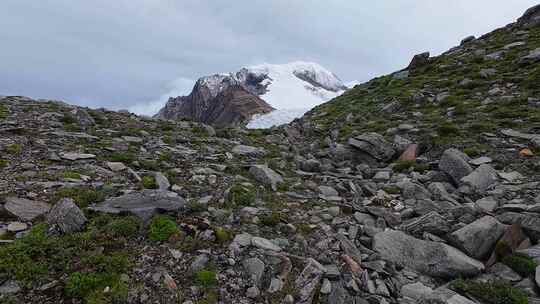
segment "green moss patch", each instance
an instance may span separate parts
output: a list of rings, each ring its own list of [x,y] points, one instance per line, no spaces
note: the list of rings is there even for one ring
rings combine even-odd
[[[495,304],[528,304],[528,299],[527,294],[522,290],[512,287],[509,283],[502,281],[481,282],[469,280],[457,280],[451,284],[451,287],[458,292],[469,295],[480,300],[484,303]]]
[[[529,276],[535,273],[537,265],[536,261],[532,258],[524,254],[518,253],[513,254],[503,258],[502,261],[505,264],[521,275],[525,277]]]
[[[159,242],[169,240],[172,235],[180,233],[176,223],[168,216],[162,215],[158,215],[153,218],[149,227],[148,236],[151,240]]]

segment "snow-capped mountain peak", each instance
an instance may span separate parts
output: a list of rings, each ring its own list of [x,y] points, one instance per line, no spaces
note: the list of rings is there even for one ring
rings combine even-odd
[[[201,105],[200,109],[209,108],[208,100],[214,100],[223,92],[232,87],[240,87],[263,100],[277,111],[273,113],[260,113],[260,115],[254,115],[252,120],[247,123],[247,128],[265,128],[289,122],[302,115],[310,109],[339,95],[347,88],[337,76],[317,63],[297,61],[285,64],[263,64],[241,68],[238,72],[216,74],[200,78],[196,83],[191,95],[199,95],[198,100],[204,101],[204,106]],[[174,98],[170,103],[178,103]],[[167,103],[170,108],[175,105]],[[164,107],[160,113],[166,112]]]

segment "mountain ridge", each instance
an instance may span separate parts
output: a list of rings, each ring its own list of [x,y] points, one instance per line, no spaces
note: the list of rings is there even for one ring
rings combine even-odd
[[[192,111],[182,111],[186,108],[198,108],[197,112],[206,111],[214,111],[213,106],[217,106],[216,96],[231,86],[239,86],[254,96],[253,100],[260,98],[264,100],[272,107],[283,111],[289,109],[297,110],[315,105],[334,97],[346,89],[345,85],[333,74],[318,64],[306,62],[293,62],[288,64],[277,65],[273,64],[265,64],[243,68],[237,72],[216,74],[199,78],[196,83],[189,98],[178,97],[169,99],[166,105],[158,113],[155,117],[168,118],[186,118],[211,124],[215,123],[207,119],[202,119],[203,114]],[[249,122],[250,118],[257,113],[259,117],[268,113],[267,108],[261,106],[257,103],[253,103],[250,112],[239,114],[244,120],[225,122],[231,125],[257,125],[257,122]],[[283,124],[289,121],[278,121]],[[287,102],[293,99],[297,102]]]

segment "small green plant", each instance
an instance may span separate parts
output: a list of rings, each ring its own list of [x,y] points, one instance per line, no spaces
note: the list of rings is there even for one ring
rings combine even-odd
[[[159,171],[159,167],[158,163],[154,160],[148,160],[144,159],[146,160],[139,160],[140,167],[145,170],[152,171]]]
[[[300,233],[304,235],[309,235],[314,230],[311,225],[310,225],[306,223],[301,223],[297,225],[297,228]]]
[[[228,198],[229,202],[230,202],[236,205],[244,206],[248,206],[252,205],[255,201],[256,197],[256,193],[254,188],[250,186],[246,186],[238,184],[234,186],[229,190],[229,194]]]
[[[4,159],[0,159],[0,168],[3,168],[8,166],[9,165],[9,161]]]
[[[86,207],[89,205],[97,203],[102,201],[105,199],[105,195],[103,192],[90,188],[83,187],[79,188],[62,188],[56,191],[54,195],[53,201],[59,201],[64,198],[72,198],[77,205],[82,208]]]
[[[519,253],[514,253],[514,254],[507,256],[502,259],[502,262],[508,266],[521,275],[525,277],[529,276],[535,273],[537,265],[536,261],[532,258],[527,255]]]
[[[18,144],[13,144],[9,145],[5,148],[8,153],[10,154],[17,155],[21,153],[22,151],[22,145]]]
[[[528,304],[528,299],[527,294],[523,291],[514,287],[505,281],[496,281],[484,282],[460,279],[455,281],[451,284],[451,287],[458,292],[470,295],[480,300],[485,303],[494,304]]]
[[[9,111],[6,106],[2,105],[0,105],[0,119],[4,119],[8,117],[9,113]]]
[[[215,232],[216,242],[222,244],[230,240],[232,237],[231,233],[227,230],[223,228],[216,228],[214,232]]]
[[[217,284],[217,280],[216,273],[213,271],[207,269],[203,269],[195,273],[195,279],[194,279],[196,284],[204,288],[209,288],[213,287]]]
[[[143,176],[142,180],[142,184],[145,189],[157,189],[158,187],[158,186],[154,177],[152,176]]]
[[[120,162],[128,164],[129,163],[133,162],[136,158],[134,154],[129,152],[113,152],[109,158],[111,162]]]
[[[420,164],[413,160],[399,160],[395,162],[394,166],[394,170],[397,172],[404,172],[412,168],[414,171],[422,173],[430,169],[430,166],[427,164]]]
[[[127,286],[120,280],[119,275],[117,275],[106,273],[87,273],[75,272],[70,274],[66,282],[65,289],[66,294],[71,297],[85,299],[89,303],[108,303],[105,298],[121,299],[127,297]],[[106,295],[102,292],[107,286],[111,289]]]
[[[454,124],[450,122],[444,122],[437,127],[437,132],[440,136],[445,137],[449,137],[458,136],[460,132],[459,128]]]
[[[282,217],[282,216],[280,213],[276,212],[272,212],[271,214],[265,215],[261,217],[260,222],[262,225],[269,226],[276,226],[281,221]]]
[[[169,216],[161,215],[156,215],[152,220],[149,229],[148,235],[151,240],[158,242],[165,241],[169,240],[172,235],[180,233],[178,228],[176,224]]]
[[[114,236],[126,237],[130,237],[136,235],[139,230],[141,225],[140,221],[137,217],[131,216],[126,216],[128,217],[119,218],[111,221],[107,226],[107,230]]]
[[[67,171],[62,174],[64,178],[71,179],[80,179],[82,175],[76,172],[71,171]]]
[[[506,242],[502,240],[499,240],[496,244],[494,251],[496,256],[497,260],[501,260],[505,257],[511,255],[513,251],[510,245]]]

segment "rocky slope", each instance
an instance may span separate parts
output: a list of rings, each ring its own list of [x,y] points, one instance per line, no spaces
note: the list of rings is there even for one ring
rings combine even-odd
[[[158,112],[157,117],[169,119],[189,119],[200,122],[214,125],[219,127],[238,126],[243,124],[256,114],[262,114],[271,112],[273,108],[260,98],[238,85],[232,85],[217,91],[212,91],[208,84],[203,81],[199,80],[190,95],[174,98],[170,98],[165,107]]]
[[[420,54],[405,71],[375,79],[316,109],[294,124],[271,130],[216,129],[200,123],[143,118],[127,113],[85,109],[54,101],[34,100],[22,97],[0,98],[0,303],[410,303],[539,303],[540,273],[540,155],[537,100],[540,88],[536,72],[540,67],[537,51],[540,41],[539,6],[513,24],[477,39],[468,38],[460,46],[436,59]],[[499,60],[483,58],[497,52]]]
[[[342,93],[347,88],[336,76],[318,64],[302,62],[294,62],[288,64],[278,65],[266,64],[244,68],[235,73],[213,75],[200,78],[189,96],[170,98],[166,105],[156,116],[161,118],[170,119],[186,118],[209,124],[221,126],[231,126],[246,125],[250,128],[266,128],[276,125],[287,123],[300,116],[309,109]],[[222,94],[232,88],[245,90],[241,107],[225,107],[223,103],[236,103],[228,99],[232,94]],[[278,109],[279,113],[270,113],[273,108]]]

